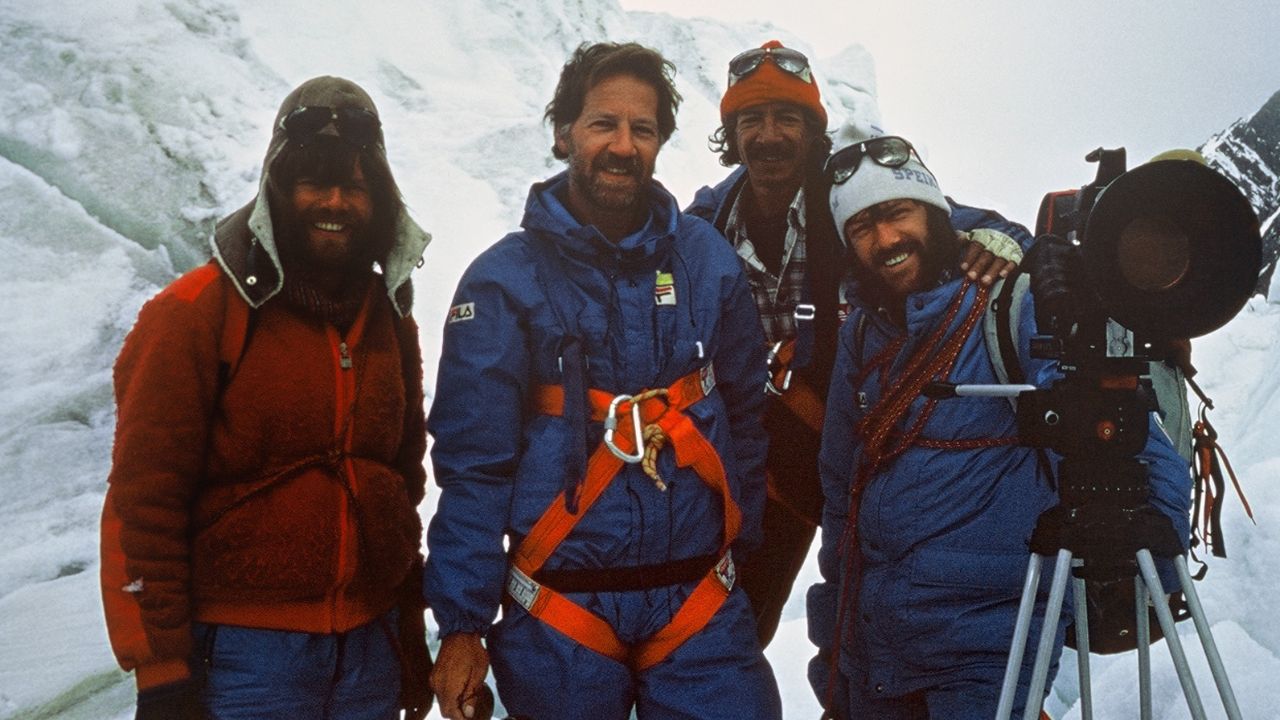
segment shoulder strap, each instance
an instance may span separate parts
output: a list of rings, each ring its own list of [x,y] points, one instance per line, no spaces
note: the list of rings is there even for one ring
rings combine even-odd
[[[859,312],[857,322],[855,329],[855,343],[854,348],[859,368],[861,367],[865,359],[864,355],[865,341],[868,320],[866,312]]]
[[[564,335],[559,348],[559,360],[565,399],[563,416],[570,430],[565,459],[564,495],[566,508],[571,515],[578,513],[578,496],[587,465],[587,364],[586,353],[577,319],[582,309],[570,284],[563,260],[553,242],[532,232],[527,244],[534,259],[535,276]]]
[[[995,375],[999,383],[1026,383],[1026,378],[1018,353],[1020,319],[1023,301],[1029,287],[1029,276],[1022,272],[999,281],[993,291],[993,299],[984,317],[984,338]],[[1011,397],[1010,401],[1016,411],[1016,398]]]
[[[1024,299],[1029,289],[1029,275],[1020,272],[997,282],[993,290],[993,298],[984,317],[984,336],[990,360],[998,382],[1004,383],[1022,384],[1028,382],[1018,353],[1020,321]],[[1053,467],[1045,448],[1037,448],[1037,461],[1041,472],[1051,486],[1057,488]],[[1016,416],[1018,408],[1016,396],[1008,398]]]
[[[257,315],[240,294],[228,286],[224,291],[224,316],[222,332],[219,343],[219,363],[216,394],[216,399],[219,404],[244,355],[256,326]],[[224,274],[224,282],[230,283]]]

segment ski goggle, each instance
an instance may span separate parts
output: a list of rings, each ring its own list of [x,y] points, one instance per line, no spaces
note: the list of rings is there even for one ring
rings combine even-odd
[[[381,144],[381,124],[376,114],[364,108],[352,107],[333,108],[325,106],[303,106],[289,113],[281,119],[280,126],[286,133],[290,141],[302,144],[310,140],[330,125],[334,127],[339,137],[354,145],[362,148],[370,144]]]
[[[884,167],[896,168],[904,165],[910,160],[914,147],[906,140],[897,136],[883,136],[874,138],[843,148],[829,157],[824,166],[824,172],[833,185],[839,185],[849,180],[857,170],[865,156],[875,163]]]
[[[729,63],[728,86],[731,87],[756,71],[767,58],[771,58],[780,69],[806,82],[812,82],[812,75],[807,57],[797,50],[782,47],[776,48],[756,48],[745,51],[734,57]]]

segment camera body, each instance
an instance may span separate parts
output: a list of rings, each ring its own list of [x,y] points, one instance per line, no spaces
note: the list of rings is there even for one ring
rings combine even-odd
[[[1115,357],[1115,333],[1109,338],[1099,337],[1101,319],[1112,319],[1135,335],[1128,356],[1147,355],[1163,340],[1196,338],[1220,327],[1234,317],[1251,295],[1261,268],[1261,243],[1258,219],[1247,199],[1234,184],[1202,163],[1187,159],[1156,160],[1125,171],[1125,149],[1095,149],[1085,159],[1098,165],[1095,181],[1076,189],[1046,194],[1037,217],[1037,245],[1049,235],[1077,249],[1067,278],[1075,314],[1069,320],[1091,335],[1073,348],[1092,355],[1101,347]],[[1062,327],[1039,329],[1067,343],[1074,334],[1065,322]],[[1038,268],[1028,267],[1035,279]]]
[[[1185,159],[1155,161],[1126,172],[1124,149],[1096,149],[1085,158],[1098,164],[1096,180],[1080,188],[1046,194],[1037,219],[1037,242],[1025,260],[1036,302],[1037,336],[1032,342],[1033,356],[1057,359],[1063,376],[1052,387],[1020,395],[1018,407],[1019,431],[1023,444],[1050,448],[1062,456],[1058,483],[1064,503],[1138,507],[1146,503],[1147,481],[1144,467],[1136,459],[1148,436],[1148,412],[1157,408],[1149,376],[1150,362],[1166,359],[1170,342],[1204,335],[1229,321],[1249,299],[1261,266],[1261,242],[1257,218],[1247,200],[1232,183],[1203,164]]]

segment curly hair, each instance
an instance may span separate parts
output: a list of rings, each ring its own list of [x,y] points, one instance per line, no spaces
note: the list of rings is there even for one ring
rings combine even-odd
[[[585,43],[578,47],[564,66],[552,100],[546,107],[544,118],[557,134],[570,125],[580,116],[584,106],[586,94],[601,81],[620,75],[629,75],[653,86],[658,96],[657,120],[660,140],[664,144],[676,128],[676,112],[682,99],[674,86],[675,66],[655,50],[633,43]],[[553,153],[557,159],[565,160],[569,156],[553,146]]]

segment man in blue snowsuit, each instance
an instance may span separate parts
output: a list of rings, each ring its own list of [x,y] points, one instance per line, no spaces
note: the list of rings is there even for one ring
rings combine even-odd
[[[841,129],[828,169],[834,182],[830,195],[833,216],[850,249],[855,279],[848,293],[855,306],[840,332],[819,461],[825,498],[820,563],[824,581],[809,590],[810,636],[821,652],[810,664],[810,680],[823,705],[837,718],[992,718],[995,713],[1028,557],[1028,542],[1040,513],[1057,504],[1057,494],[1039,468],[1036,450],[1016,445],[1017,425],[1011,404],[1004,398],[978,397],[926,400],[920,392],[926,382],[997,383],[981,321],[989,293],[958,273],[955,234],[947,220],[950,209],[935,180],[906,141],[852,126]],[[1159,426],[1152,422],[1141,458],[1149,464],[1152,506],[1170,518],[1184,548],[1189,535],[1189,476]],[[1024,294],[1017,353],[1029,381],[1044,388],[1055,380],[1055,363],[1030,357],[1029,340],[1035,333],[1031,293]],[[1032,653],[1027,653],[1014,705],[1016,718],[1027,701]],[[1060,619],[1053,655],[1054,670],[1071,614],[1069,604]],[[1038,637],[1047,595],[1046,577],[1030,632]]]
[[[734,253],[708,223],[680,213],[673,197],[651,178],[657,153],[674,129],[678,96],[671,83],[672,66],[656,52],[634,44],[580,47],[565,66],[547,117],[554,130],[556,154],[570,169],[531,188],[522,227],[480,255],[463,276],[450,311],[429,428],[435,439],[432,457],[441,500],[428,532],[426,592],[443,637],[432,682],[445,717],[467,717],[491,660],[502,704],[514,715],[532,718],[628,718],[634,708],[641,718],[778,718],[781,707],[774,677],[757,643],[748,600],[734,584],[733,556],[758,544],[766,441],[760,422],[764,345],[754,304]],[[501,603],[503,619],[490,627]]]
[[[844,250],[832,220],[827,200],[829,185],[821,170],[832,146],[819,87],[805,55],[774,40],[736,55],[729,63],[728,84],[720,105],[722,124],[710,138],[725,166],[739,166],[715,187],[702,187],[687,211],[713,223],[739,254],[761,318],[768,345],[776,350],[773,371],[777,375],[763,419],[771,447],[766,462],[768,485],[761,547],[740,567],[739,580],[752,604],[761,645],[769,645],[821,519],[822,494],[817,461],[825,397],[833,361],[842,303],[838,298]],[[1032,239],[1025,229],[988,210],[953,204],[952,223],[958,230],[986,229],[973,235],[963,265],[971,277],[989,284],[1000,274],[1012,269]],[[1001,257],[981,253],[981,242],[994,245]]]

